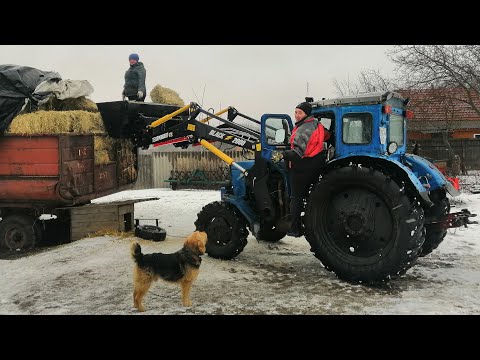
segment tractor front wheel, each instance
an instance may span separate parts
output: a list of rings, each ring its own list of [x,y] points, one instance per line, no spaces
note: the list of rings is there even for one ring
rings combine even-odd
[[[243,217],[234,206],[223,202],[215,202],[205,205],[196,217],[195,225],[197,230],[206,232],[208,238],[206,246],[206,252],[210,257],[228,260],[232,259],[242,252],[247,242],[248,232],[246,228],[246,223]]]

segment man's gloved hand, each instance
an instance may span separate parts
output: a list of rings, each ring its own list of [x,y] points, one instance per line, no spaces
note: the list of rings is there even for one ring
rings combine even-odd
[[[283,157],[285,160],[286,161],[290,161],[295,163],[299,160],[301,159],[299,155],[293,150],[287,150],[283,152]]]
[[[271,158],[272,162],[277,163],[283,159],[283,153],[279,151],[272,151],[272,155]]]
[[[138,91],[137,94],[137,98],[139,99],[143,98],[143,92],[142,91]]]

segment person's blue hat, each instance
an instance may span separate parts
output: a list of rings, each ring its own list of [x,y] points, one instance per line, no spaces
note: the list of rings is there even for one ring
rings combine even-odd
[[[129,60],[133,59],[137,61],[139,61],[139,55],[135,53],[133,53],[129,55]]]

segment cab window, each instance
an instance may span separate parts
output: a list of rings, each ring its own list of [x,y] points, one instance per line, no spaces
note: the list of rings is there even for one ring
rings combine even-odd
[[[343,125],[342,138],[344,143],[349,144],[369,144],[372,140],[372,133],[373,119],[372,114],[368,113],[350,113],[344,115],[342,121]]]
[[[268,118],[265,122],[265,131],[267,142],[267,144],[272,145],[283,145],[288,144],[290,136],[290,130],[287,119],[273,118]],[[275,139],[276,131],[281,129],[285,130],[285,137],[283,142],[277,142]]]

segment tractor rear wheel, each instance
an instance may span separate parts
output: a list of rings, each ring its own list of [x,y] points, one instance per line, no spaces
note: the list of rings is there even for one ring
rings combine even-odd
[[[334,272],[341,279],[353,282],[375,283],[389,280],[405,273],[416,261],[425,237],[423,210],[415,200],[411,201],[394,181],[384,174],[373,169],[350,166],[333,170],[322,178],[314,187],[309,198],[305,217],[306,237],[311,246],[311,250],[327,269]]]
[[[430,254],[433,250],[437,248],[444,239],[447,233],[447,229],[441,230],[436,230],[430,225],[426,225],[426,234],[425,241],[422,246],[421,252],[419,256],[422,257]],[[430,208],[425,211],[426,216],[442,216],[450,213],[450,204],[448,199],[444,193],[442,198],[441,196],[437,201],[434,201],[434,205]]]
[[[222,202],[215,202],[205,205],[196,217],[195,225],[197,230],[206,232],[208,238],[206,246],[206,252],[210,257],[228,260],[233,258],[242,252],[247,242],[248,232],[246,228],[246,223],[244,219],[232,205]]]

